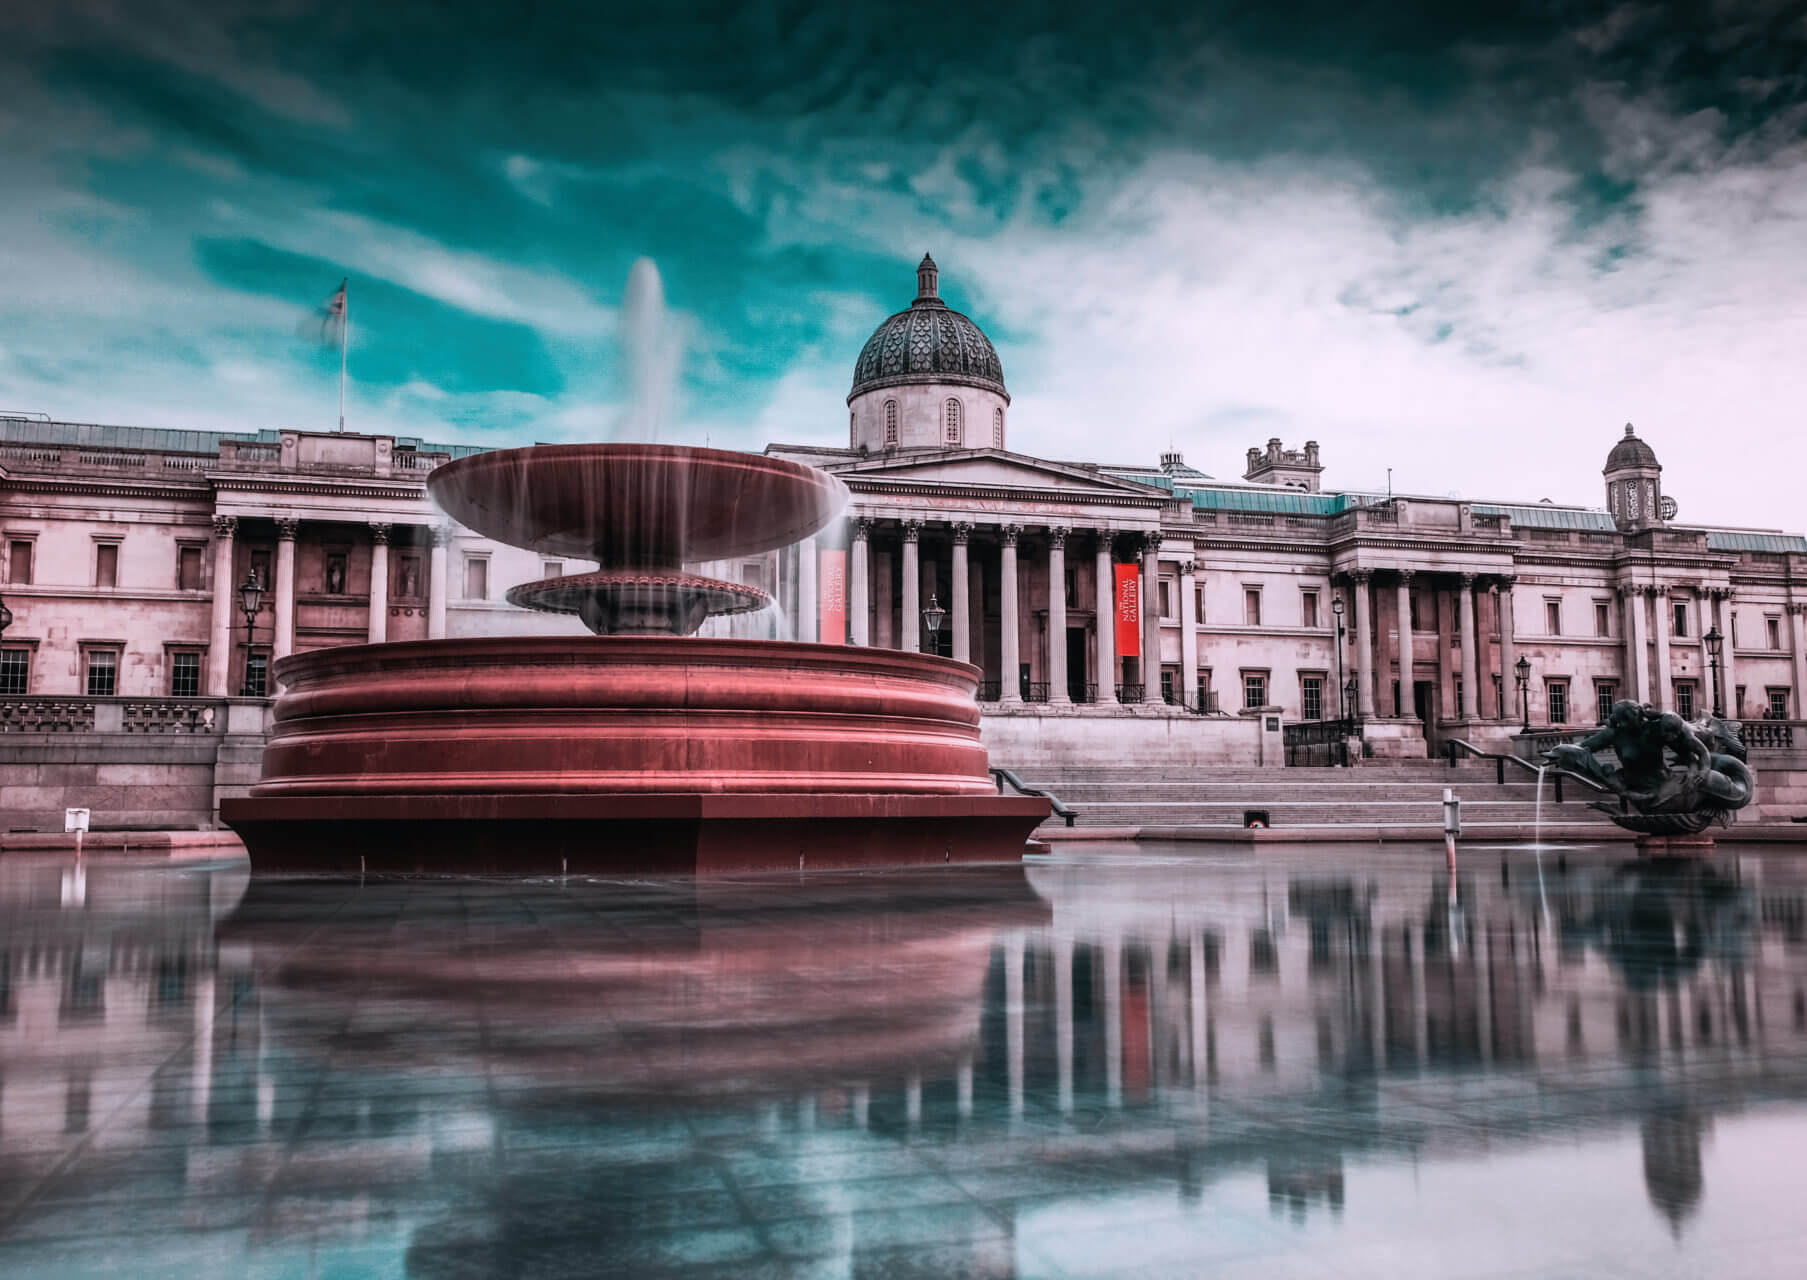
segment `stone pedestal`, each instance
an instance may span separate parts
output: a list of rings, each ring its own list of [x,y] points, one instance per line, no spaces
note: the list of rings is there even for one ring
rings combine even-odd
[[[1642,858],[1710,857],[1715,851],[1715,841],[1713,837],[1704,833],[1684,836],[1669,836],[1639,835],[1636,840],[1637,855]]]

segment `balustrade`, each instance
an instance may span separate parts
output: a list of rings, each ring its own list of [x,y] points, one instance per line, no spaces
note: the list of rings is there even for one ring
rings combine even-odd
[[[0,698],[0,733],[38,733],[63,734],[116,732],[141,735],[210,734],[223,731],[225,720],[219,702],[209,699],[183,698],[138,699],[68,696],[25,695]]]

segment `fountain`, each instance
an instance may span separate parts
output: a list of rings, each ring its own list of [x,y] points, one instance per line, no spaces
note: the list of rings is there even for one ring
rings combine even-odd
[[[525,608],[577,615],[595,635],[444,639],[342,647],[289,656],[274,668],[282,686],[260,778],[248,797],[222,801],[222,817],[244,839],[254,870],[555,873],[696,872],[1016,859],[1049,807],[1045,799],[997,795],[979,736],[978,668],[932,655],[834,644],[703,638],[693,634],[707,617],[765,607],[765,592],[687,572],[686,564],[760,553],[797,542],[834,520],[847,499],[841,482],[811,467],[758,455],[651,443],[540,446],[474,455],[439,468],[428,482],[444,511],[483,535],[552,556],[595,559],[599,570],[514,586],[507,599]]]

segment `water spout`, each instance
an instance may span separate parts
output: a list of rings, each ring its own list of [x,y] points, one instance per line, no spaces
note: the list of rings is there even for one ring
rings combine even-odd
[[[622,308],[622,344],[629,400],[615,427],[616,440],[658,443],[672,419],[681,346],[668,314],[661,276],[652,259],[643,257],[636,260],[630,270]]]

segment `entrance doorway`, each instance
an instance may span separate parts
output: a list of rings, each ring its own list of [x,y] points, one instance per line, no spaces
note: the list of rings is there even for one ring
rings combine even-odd
[[[1077,703],[1087,701],[1088,675],[1088,658],[1087,631],[1082,627],[1069,627],[1066,636],[1066,665],[1067,693],[1070,700]]]
[[[1413,701],[1414,713],[1421,723],[1427,755],[1434,758],[1437,754],[1435,742],[1435,686],[1432,681],[1413,681]]]

